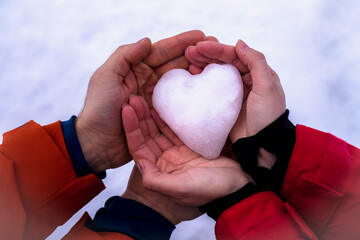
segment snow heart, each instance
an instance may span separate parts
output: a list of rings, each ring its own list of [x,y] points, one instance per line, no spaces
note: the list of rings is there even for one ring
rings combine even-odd
[[[158,112],[160,116],[188,147],[194,151],[209,159],[217,158],[220,154],[230,131],[237,119],[241,108],[243,95],[243,85],[239,71],[233,65],[227,64],[209,64],[200,75],[191,75],[188,71],[181,69],[175,69],[168,72],[163,75],[155,87],[152,99],[154,108]]]

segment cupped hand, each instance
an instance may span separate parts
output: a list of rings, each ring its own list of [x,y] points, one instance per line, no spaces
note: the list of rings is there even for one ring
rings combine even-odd
[[[122,105],[128,102],[130,93],[143,95],[150,103],[153,88],[163,73],[173,68],[188,68],[189,63],[184,56],[185,49],[189,46],[206,39],[203,33],[199,31],[191,31],[166,39],[160,41],[152,45],[150,40],[146,38],[135,43],[119,47],[109,58],[93,75],[90,80],[84,106],[75,123],[76,131],[86,160],[91,168],[97,172],[103,171],[109,168],[115,168],[127,163],[131,159],[129,154],[125,136],[122,125],[121,112]]]
[[[213,160],[209,160],[194,152],[185,145],[160,118],[154,110],[151,111],[143,98],[139,96],[134,96],[130,98],[130,104],[125,106],[122,113],[124,128],[130,153],[134,159],[142,173],[143,181],[145,188],[171,197],[179,203],[191,206],[199,206],[236,191],[249,182],[248,178],[237,162],[229,158],[221,157]]]
[[[241,111],[237,121],[231,131],[229,136],[232,142],[235,142],[237,139],[254,135],[274,121],[285,112],[286,108],[285,95],[278,76],[271,68],[268,64],[263,54],[249,47],[242,41],[238,41],[235,47],[216,42],[204,41],[188,48],[185,55],[191,63],[189,69],[192,74],[199,74],[205,66],[210,63],[227,63],[232,64],[237,67],[242,76],[244,84],[244,98]]]
[[[159,213],[168,220],[175,225],[183,221],[191,220],[196,218],[202,214],[197,207],[185,206],[175,201],[170,197],[160,193],[146,189],[142,183],[142,176],[137,167],[135,166],[132,171],[126,190],[121,197],[134,200],[143,204],[151,208]]]

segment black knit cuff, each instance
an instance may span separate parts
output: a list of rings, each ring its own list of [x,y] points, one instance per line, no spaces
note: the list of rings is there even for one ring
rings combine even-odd
[[[254,194],[259,192],[259,189],[251,182],[250,182],[243,187],[237,191],[221,198],[215,200],[205,205],[199,207],[200,212],[206,212],[208,216],[212,218],[216,221],[224,211],[243,200],[249,197]]]
[[[278,193],[280,192],[282,184],[290,159],[296,140],[295,127],[288,118],[289,110],[286,110],[284,114],[268,126],[255,135],[250,137],[240,139],[235,142],[232,147],[234,154],[244,170],[253,178],[259,188],[264,191],[269,190]],[[271,170],[263,167],[258,167],[258,162],[257,158],[260,146],[267,151],[274,154],[278,158]]]

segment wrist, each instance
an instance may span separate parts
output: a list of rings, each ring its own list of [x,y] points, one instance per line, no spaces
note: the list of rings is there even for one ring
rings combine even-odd
[[[236,126],[234,126],[234,129],[230,132],[229,137],[231,141],[231,143],[235,143],[238,139],[247,137],[248,136],[246,131],[243,130],[245,129],[236,129]]]
[[[287,109],[286,109],[285,105],[278,108],[272,108],[272,112],[267,114],[262,115],[256,118],[256,121],[249,121],[247,122],[246,133],[246,137],[254,136],[255,135],[267,128],[283,115],[286,114]]]
[[[149,196],[144,197],[140,194],[138,194],[133,191],[129,189],[127,189],[122,195],[121,197],[128,199],[133,200],[142,204],[152,209],[161,215],[174,225],[176,225],[182,221],[178,219],[177,220],[175,216],[171,215],[171,211],[170,210],[166,205],[167,204],[162,204],[156,198],[153,202],[153,199]]]
[[[104,171],[107,169],[106,165],[105,165],[101,155],[101,151],[99,151],[99,148],[94,144],[87,128],[80,117],[79,117],[74,120],[74,122],[75,128],[78,139],[85,159],[90,168],[94,170],[95,172],[99,173]]]
[[[270,116],[263,116],[263,118],[258,118],[250,120],[246,116],[243,122],[236,123],[233,127],[229,134],[229,137],[232,143],[235,143],[238,139],[245,138],[253,136],[257,134],[264,129],[281,116],[286,112],[286,109],[284,105],[284,108],[282,108],[278,110]]]

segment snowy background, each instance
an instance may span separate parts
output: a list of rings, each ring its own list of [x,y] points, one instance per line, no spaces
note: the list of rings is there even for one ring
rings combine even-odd
[[[154,1],[138,0],[127,1],[121,0],[106,0],[100,1],[78,0],[74,1],[68,0],[49,1],[43,0],[0,0],[0,134],[10,130],[32,119],[41,124],[47,124],[59,120],[66,120],[73,114],[78,114],[82,107],[89,79],[92,74],[119,45],[134,42],[146,36],[155,41],[189,30],[200,29],[208,35],[215,35],[222,43],[235,44],[238,39],[243,39],[252,47],[264,52],[270,65],[277,71],[282,81],[287,97],[287,104],[291,112],[291,118],[294,123],[299,123],[332,133],[356,146],[360,146],[359,126],[360,120],[360,80],[360,3],[352,0],[333,1],[329,0],[295,1],[281,0],[264,1],[224,0],[220,1],[192,0],[173,1],[163,0]],[[123,192],[131,169],[130,165],[109,172],[105,182],[108,188],[63,226],[58,228],[48,239],[58,239],[66,233],[73,223],[77,221],[86,209],[92,216],[108,197]],[[195,220],[179,224],[173,234],[171,239],[214,239],[214,222],[205,215]]]

